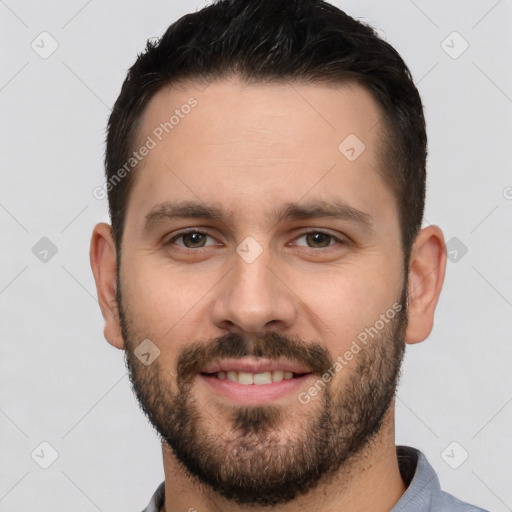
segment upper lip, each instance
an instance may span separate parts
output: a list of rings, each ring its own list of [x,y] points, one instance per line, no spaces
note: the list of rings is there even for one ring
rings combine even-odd
[[[298,363],[284,360],[272,360],[260,358],[231,358],[213,362],[202,369],[202,373],[216,373],[222,371],[233,371],[253,373],[255,374],[259,373],[276,371],[280,370],[299,374],[308,373],[312,371]]]

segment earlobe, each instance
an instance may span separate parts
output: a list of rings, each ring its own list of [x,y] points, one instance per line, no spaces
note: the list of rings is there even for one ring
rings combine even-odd
[[[412,249],[409,265],[409,276],[408,291],[409,295],[408,326],[406,332],[406,342],[410,344],[421,342],[426,339],[432,330],[433,326],[435,309],[439,298],[444,280],[447,256],[443,233],[438,226],[431,225],[420,230]]]
[[[94,228],[91,240],[90,249],[90,262],[96,285],[98,300],[105,323],[104,330],[104,335],[108,342],[115,347],[120,349],[124,349],[124,343],[122,336],[120,327],[118,306],[116,298],[117,280],[117,273],[116,250],[111,230],[111,226],[105,223],[99,223]]]

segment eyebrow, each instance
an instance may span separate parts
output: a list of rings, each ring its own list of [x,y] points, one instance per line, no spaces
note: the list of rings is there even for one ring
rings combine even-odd
[[[314,200],[298,203],[286,203],[280,208],[267,213],[266,217],[277,224],[284,221],[313,219],[318,218],[332,218],[356,224],[369,231],[373,231],[373,222],[369,214],[353,207],[341,200],[335,199],[328,201]],[[176,202],[166,201],[155,206],[145,217],[143,231],[149,231],[156,225],[170,220],[191,218],[218,221],[227,225],[232,214],[219,204],[208,205],[199,201],[182,201]]]

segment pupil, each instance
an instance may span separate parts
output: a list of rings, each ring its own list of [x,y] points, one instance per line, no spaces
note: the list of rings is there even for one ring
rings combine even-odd
[[[329,241],[328,240],[329,236],[322,233],[315,233],[311,235],[310,235],[313,239],[313,243],[318,244],[322,244],[322,239]]]
[[[199,233],[191,233],[187,235],[191,238],[191,243],[194,245],[198,243],[200,243],[200,238],[203,236]]]

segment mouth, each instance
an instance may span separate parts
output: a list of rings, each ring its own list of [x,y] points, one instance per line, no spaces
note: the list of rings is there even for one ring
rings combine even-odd
[[[202,372],[203,377],[216,378],[222,380],[226,380],[244,385],[265,385],[280,382],[284,380],[289,380],[299,378],[309,374],[311,372],[297,373],[282,370],[266,371],[257,373],[253,373],[244,371],[228,370],[230,371],[220,371],[213,373]]]
[[[308,368],[289,361],[275,361],[252,358],[241,358],[221,361],[214,363],[203,369],[199,374],[199,380],[206,388],[208,393],[213,393],[230,402],[234,402],[240,405],[254,405],[266,403],[281,398],[285,398],[293,393],[297,394],[304,385],[305,381],[315,376]]]

